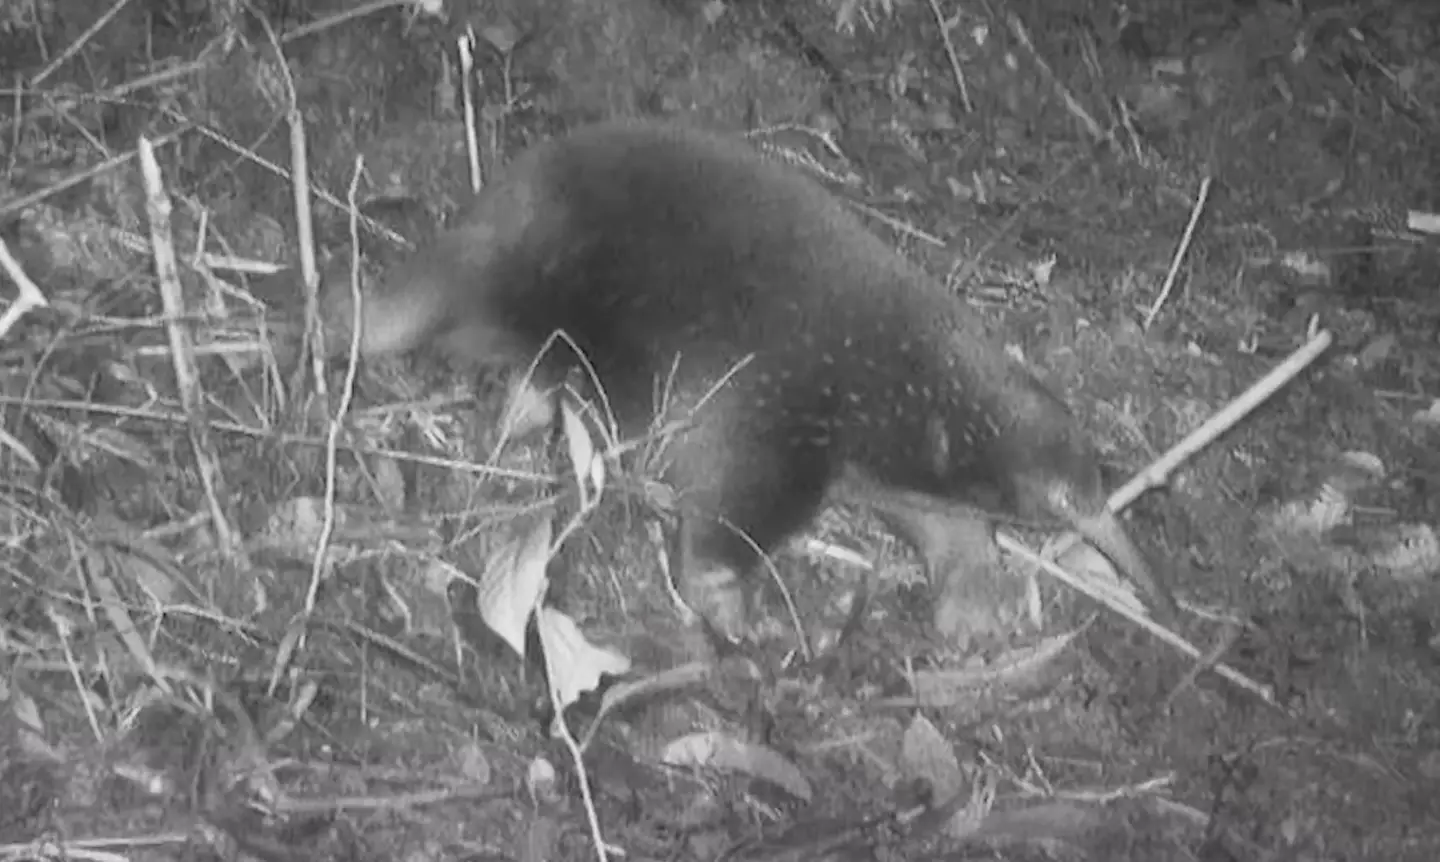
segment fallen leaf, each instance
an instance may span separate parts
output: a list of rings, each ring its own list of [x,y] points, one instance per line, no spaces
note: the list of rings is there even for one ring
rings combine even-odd
[[[550,556],[553,527],[552,519],[548,516],[537,518],[527,526],[517,528],[518,534],[494,551],[477,582],[477,608],[484,622],[523,658],[525,654],[525,632],[529,619],[538,606],[547,586],[546,571]]]
[[[795,765],[775,750],[765,746],[744,742],[726,734],[707,732],[688,735],[675,740],[666,745],[661,754],[662,761],[669,765],[708,768],[728,772],[737,772],[770,782],[807,804],[812,799],[812,790],[808,781]]]
[[[554,608],[541,607],[537,619],[540,641],[549,659],[548,667],[552,670],[550,683],[562,708],[574,704],[585,692],[597,689],[603,675],[617,676],[629,672],[631,665],[630,660],[617,652],[596,645],[587,640],[574,620]]]
[[[965,784],[965,777],[951,745],[925,716],[917,714],[906,729],[902,739],[900,765],[907,778],[920,779],[928,783],[936,799],[947,799],[959,792]]]

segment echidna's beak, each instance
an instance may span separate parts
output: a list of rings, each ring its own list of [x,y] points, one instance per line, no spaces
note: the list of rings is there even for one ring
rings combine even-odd
[[[1100,513],[1092,515],[1071,514],[1069,519],[1076,531],[1112,562],[1118,570],[1148,594],[1157,620],[1163,622],[1174,620],[1178,613],[1173,597],[1167,586],[1157,579],[1148,563],[1129,537],[1117,515],[1105,508]]]

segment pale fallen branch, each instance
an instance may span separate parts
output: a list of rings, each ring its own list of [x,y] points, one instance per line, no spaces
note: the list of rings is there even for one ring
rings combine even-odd
[[[221,500],[227,498],[223,478],[203,414],[204,404],[192,340],[185,321],[186,312],[170,221],[172,206],[164,185],[151,141],[141,136],[137,149],[144,186],[156,275],[166,316],[166,327],[178,393],[187,421],[187,428],[198,475],[210,510],[212,528],[220,551],[228,557],[244,554],[238,535],[231,528]]]
[[[472,194],[478,194],[484,187],[484,177],[479,151],[479,136],[476,124],[477,114],[475,93],[477,80],[474,61],[475,35],[472,29],[458,38],[462,86],[462,105],[469,176]]]
[[[1200,650],[1177,634],[1151,620],[1148,616],[1114,597],[1111,590],[1099,588],[1089,579],[1077,576],[1030,549],[1013,537],[1004,533],[997,533],[996,542],[999,547],[1044,570],[1053,577],[1111,609],[1186,655],[1197,660],[1204,658]],[[1225,665],[1216,663],[1212,668],[1218,675],[1239,686],[1256,694],[1267,702],[1275,703],[1272,689]]]
[[[1175,469],[1236,424],[1318,358],[1331,343],[1332,337],[1328,331],[1321,331],[1302,347],[1110,496],[1106,506],[1113,511],[1121,511],[1146,490],[1164,484]],[[1209,664],[1213,659],[1175,633],[1159,625],[1131,605],[1106,584],[1071,573],[1030,549],[1013,536],[997,531],[996,542],[999,547],[1036,565],[1055,578],[1113,610],[1188,656]],[[806,538],[802,545],[806,551],[856,565],[870,572],[875,568],[870,561],[812,538]],[[1274,704],[1273,690],[1222,664],[1215,664],[1212,669],[1223,678]],[[1077,534],[1068,533],[1054,542],[1051,556],[1057,558],[1083,540]]]
[[[966,78],[950,35],[950,27],[939,5],[939,0],[929,0],[929,5],[938,27],[946,53],[950,63],[953,76],[956,82],[964,111],[968,114],[974,114],[974,106],[970,95]]]
[[[44,294],[25,272],[21,264],[11,254],[3,239],[0,239],[0,268],[17,286],[17,298],[0,316],[0,338],[4,337],[25,314],[34,309],[48,307],[49,303]]]
[[[1316,360],[1331,344],[1333,337],[1328,330],[1322,330],[1254,384],[1111,495],[1108,501],[1109,509],[1119,512],[1147,490],[1166,484],[1174,470],[1235,425]]]
[[[1148,312],[1142,328],[1146,331],[1150,328],[1173,288],[1181,264],[1193,240],[1194,233],[1208,198],[1212,184],[1212,178],[1207,175],[1202,182],[1187,225],[1172,260],[1161,290]]]

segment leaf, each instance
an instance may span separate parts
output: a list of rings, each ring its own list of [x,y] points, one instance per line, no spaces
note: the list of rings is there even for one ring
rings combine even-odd
[[[1414,210],[1408,210],[1407,215],[1407,228],[1412,231],[1431,235],[1440,236],[1440,213]]]
[[[526,786],[532,802],[553,802],[558,800],[558,774],[553,764],[547,759],[540,757],[532,760],[527,768],[526,781]]]
[[[1080,543],[1073,546],[1056,559],[1056,563],[1077,575],[1086,576],[1089,580],[1102,582],[1111,589],[1129,592],[1126,582],[1121,579],[1109,559],[1089,544]]]
[[[477,608],[485,623],[523,658],[525,654],[525,632],[528,621],[538,606],[547,586],[546,570],[550,557],[553,523],[550,517],[539,517],[520,535],[516,535],[493,553],[477,583]]]
[[[405,510],[405,486],[403,472],[398,461],[392,458],[379,458],[372,465],[376,495],[389,510],[398,512]]]
[[[83,437],[83,445],[108,454],[121,460],[151,471],[160,472],[161,468],[151,456],[148,447],[132,435],[112,427],[97,427],[89,430]]]
[[[585,692],[597,689],[603,674],[618,676],[628,672],[631,666],[630,660],[624,655],[589,642],[573,619],[553,608],[541,607],[537,618],[540,640],[549,661],[551,687],[562,708],[574,704]]]
[[[918,671],[912,675],[914,696],[906,701],[917,701],[932,706],[947,706],[974,703],[982,698],[993,697],[992,691],[999,685],[1014,689],[1033,683],[1050,663],[1062,653],[1083,628],[1044,639],[1032,646],[1009,650],[988,664],[954,669]]]
[[[594,496],[604,487],[604,460],[597,454],[590,434],[578,412],[569,400],[565,399],[561,403],[562,418],[570,461],[576,475],[582,511],[589,509],[593,503]]]
[[[271,510],[257,539],[267,547],[280,551],[286,551],[301,556],[312,552],[320,537],[324,518],[324,501],[317,497],[299,497],[277,502]]]
[[[170,694],[171,688],[167,680],[162,674],[153,656],[108,573],[109,565],[105,556],[98,553],[90,553],[87,558],[87,573],[93,589],[110,624],[138,666],[148,674],[162,692]]]
[[[0,449],[8,449],[32,468],[37,471],[41,469],[39,462],[31,451],[19,440],[7,432],[4,428],[0,426]]]
[[[507,398],[507,404],[502,427],[507,438],[522,439],[537,430],[551,425],[557,397],[534,385],[533,380],[521,377],[512,383]]]
[[[1384,479],[1386,472],[1384,462],[1377,456],[1372,453],[1360,450],[1351,450],[1342,454],[1339,459],[1341,466],[1367,476],[1372,481],[1379,481]]]
[[[63,762],[64,756],[45,739],[45,726],[39,710],[31,697],[18,689],[9,687],[0,680],[0,703],[8,703],[17,744],[20,750],[36,758],[56,763]]]
[[[402,605],[406,623],[412,633],[446,639],[453,626],[452,608],[448,587],[455,578],[470,579],[453,566],[441,560],[430,558],[418,562],[417,568],[404,567],[405,577],[403,598],[400,586],[394,584],[394,572],[387,570],[378,571],[378,580],[386,590],[386,599],[398,610]]]
[[[482,28],[480,35],[502,55],[508,55],[514,48],[518,41],[518,34],[514,26],[509,22],[502,19],[500,23]]]
[[[702,16],[707,24],[712,26],[718,22],[728,11],[728,7],[724,0],[710,0],[701,7]]]
[[[803,802],[809,802],[813,794],[809,782],[795,765],[772,748],[745,742],[725,734],[708,732],[688,735],[666,744],[661,754],[662,761],[668,765],[700,767],[744,774],[770,782]]]
[[[1384,541],[1370,553],[1371,561],[1378,568],[1385,571],[1397,580],[1409,582],[1433,579],[1440,571],[1440,540],[1430,525],[1419,523],[1397,525],[1388,531]]]
[[[1332,277],[1332,272],[1329,264],[1307,251],[1292,251],[1282,255],[1280,263],[1283,268],[1289,271],[1303,284],[1314,285],[1330,284]]]
[[[1378,367],[1388,360],[1395,351],[1398,345],[1398,338],[1392,333],[1385,333],[1372,340],[1361,349],[1356,355],[1356,362],[1362,370],[1372,370]]]
[[[176,603],[177,585],[166,572],[145,558],[118,550],[114,557],[117,567],[133,582],[146,591],[157,604],[163,607]]]
[[[483,750],[473,741],[467,741],[458,751],[454,752],[454,759],[458,766],[457,771],[469,782],[477,786],[485,786],[490,784],[492,777],[493,769]]]
[[[581,751],[586,750],[607,715],[627,703],[645,696],[673,690],[677,690],[704,682],[708,678],[711,669],[708,663],[696,661],[647,675],[642,678],[622,681],[607,688],[601,700],[600,707],[580,743]]]
[[[1110,560],[1089,544],[1081,543],[1072,546],[1055,559],[1057,563],[1098,591],[1102,592],[1116,602],[1138,611],[1143,613],[1144,605],[1137,596],[1134,585],[1119,576]],[[1063,538],[1057,536],[1047,540],[1041,556],[1050,556],[1052,548]]]
[[[1419,425],[1432,427],[1436,426],[1440,426],[1440,400],[1436,400],[1427,409],[1419,411],[1412,415],[1411,421]]]
[[[906,730],[902,739],[901,766],[907,778],[919,778],[928,782],[936,799],[947,799],[960,792],[965,783],[965,777],[951,745],[925,716],[917,714]]]
[[[1031,277],[1037,287],[1044,288],[1050,285],[1057,259],[1052,253],[1045,259],[1031,263],[1029,266]]]

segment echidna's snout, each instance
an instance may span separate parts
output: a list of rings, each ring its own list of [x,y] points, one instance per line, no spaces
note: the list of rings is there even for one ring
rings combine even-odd
[[[1168,586],[1158,579],[1148,562],[1129,536],[1118,516],[1112,511],[1103,508],[1095,515],[1072,515],[1069,519],[1075,530],[1111,561],[1117,569],[1148,595],[1157,618],[1163,621],[1172,620],[1178,615],[1178,609]]]

